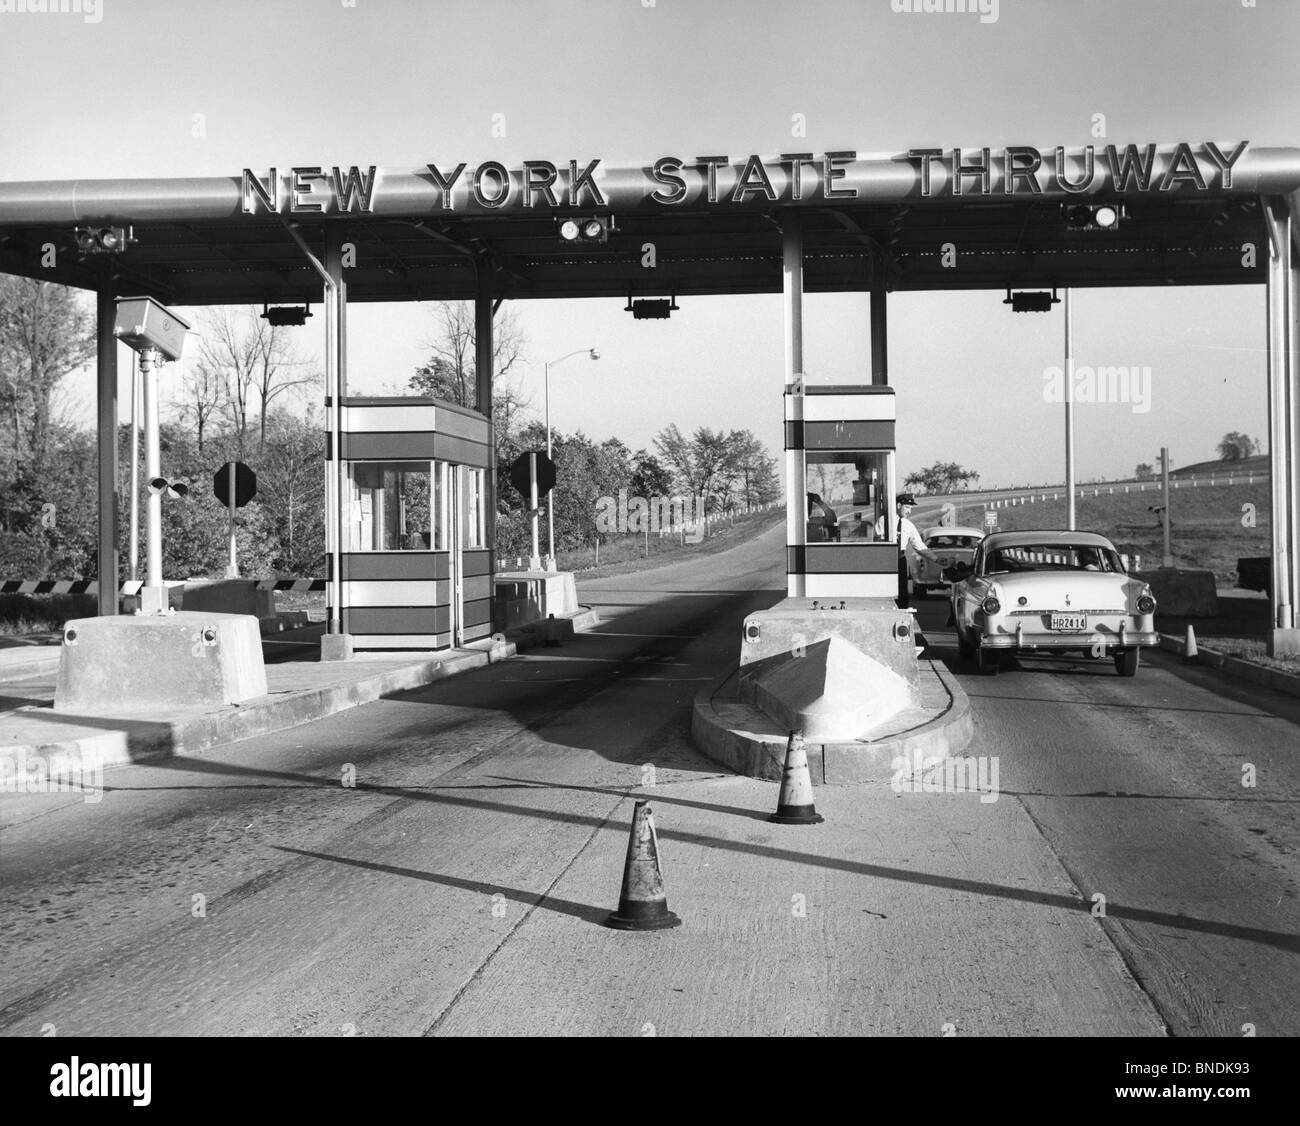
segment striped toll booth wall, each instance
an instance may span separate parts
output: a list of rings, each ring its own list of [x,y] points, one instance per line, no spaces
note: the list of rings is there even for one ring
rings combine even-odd
[[[490,421],[475,411],[427,397],[344,398],[341,455],[347,467],[350,495],[344,497],[345,533],[342,554],[342,631],[352,636],[357,649],[445,648],[456,644],[454,625],[459,617],[461,643],[490,636],[494,553],[483,537],[470,535],[473,520],[486,520],[465,508],[474,491],[474,475],[490,474]],[[429,522],[445,519],[440,545],[431,526],[405,535],[402,542],[364,545],[361,521],[365,519],[358,482],[363,476],[427,466],[431,482],[440,481],[429,500]],[[452,497],[459,505],[453,513]]]
[[[787,509],[787,593],[789,597],[849,597],[896,598],[898,591],[898,557],[894,511],[895,398],[892,387],[868,385],[804,385],[787,390],[784,397],[787,487],[790,491]],[[858,459],[880,464],[878,488],[885,490],[879,509],[886,521],[884,538],[874,535],[874,508],[865,519],[855,496],[854,508],[840,524],[842,538],[837,542],[811,542],[806,493],[813,490],[809,466],[833,458],[842,466]]]

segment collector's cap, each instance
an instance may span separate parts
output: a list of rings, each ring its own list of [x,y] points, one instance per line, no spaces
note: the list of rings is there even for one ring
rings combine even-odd
[[[896,503],[899,504],[911,506],[915,506],[917,502],[912,494],[908,493],[903,493],[898,495]]]

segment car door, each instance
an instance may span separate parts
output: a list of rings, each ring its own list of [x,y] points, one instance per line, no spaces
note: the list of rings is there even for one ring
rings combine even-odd
[[[973,610],[973,593],[972,588],[982,574],[984,554],[982,546],[976,549],[972,562],[972,571],[963,581],[953,584],[954,616],[959,626],[965,629],[971,629]]]

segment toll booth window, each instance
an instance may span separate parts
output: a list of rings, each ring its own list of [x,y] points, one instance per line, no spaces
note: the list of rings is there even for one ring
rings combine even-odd
[[[889,510],[889,451],[825,451],[807,450],[805,454],[805,476],[808,505],[807,543],[856,540],[861,541],[887,540],[891,538],[891,514]]]
[[[462,512],[463,538],[463,547],[467,549],[481,549],[486,547],[486,513],[485,470],[472,468],[465,471],[464,503]]]
[[[448,551],[448,531],[450,511],[449,505],[450,497],[449,479],[453,469],[448,463],[436,460],[433,464],[433,493],[432,508],[431,549],[438,551]]]
[[[354,463],[348,468],[351,486],[350,551],[369,551],[430,550],[433,531],[431,524],[431,466],[429,462],[377,462],[373,463]]]

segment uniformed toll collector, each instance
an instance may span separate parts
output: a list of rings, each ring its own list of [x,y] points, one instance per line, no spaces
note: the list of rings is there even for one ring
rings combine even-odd
[[[910,584],[909,549],[916,554],[937,562],[937,555],[927,547],[914,523],[908,518],[911,510],[915,505],[915,499],[911,493],[903,493],[898,496],[896,503],[897,520],[899,593],[898,604],[900,608],[907,608],[910,604],[909,596]]]

